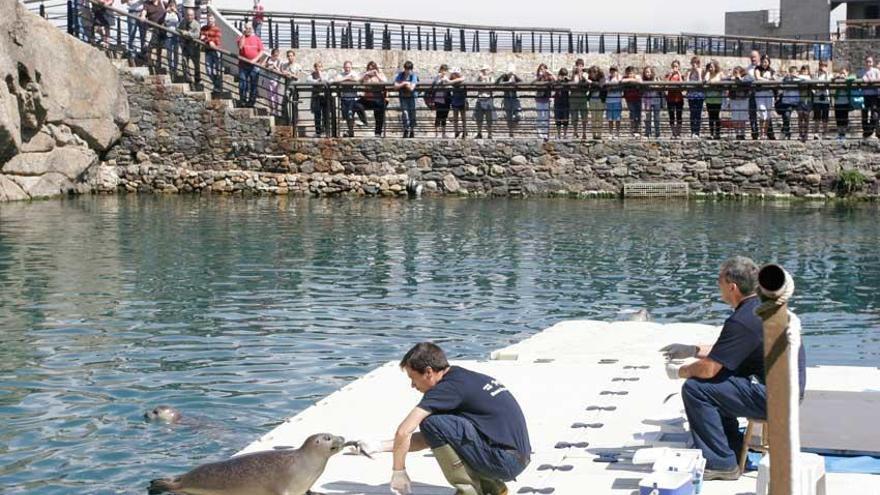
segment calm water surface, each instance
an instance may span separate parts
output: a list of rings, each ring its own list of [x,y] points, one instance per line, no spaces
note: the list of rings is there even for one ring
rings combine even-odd
[[[431,199],[418,201],[380,200],[237,199],[184,197],[111,197],[0,205],[0,490],[4,493],[143,493],[149,479],[229,456],[284,419],[383,362],[399,357],[415,340],[438,339],[453,357],[477,358],[561,320],[576,318],[613,319],[622,308],[647,307],[657,320],[721,323],[728,310],[717,300],[716,272],[719,262],[735,252],[783,264],[794,272],[799,287],[795,307],[804,322],[809,361],[814,364],[880,365],[880,230],[877,205],[841,206],[738,203]],[[196,424],[172,426],[144,425],[143,410],[161,403],[181,407]]]

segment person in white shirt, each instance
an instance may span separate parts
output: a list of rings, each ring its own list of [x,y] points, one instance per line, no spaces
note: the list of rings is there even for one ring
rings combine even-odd
[[[877,138],[878,124],[878,113],[880,113],[880,88],[876,86],[863,89],[864,101],[864,107],[862,110],[862,119],[863,137],[868,138]],[[874,64],[874,60],[872,56],[865,57],[865,67],[860,78],[864,81],[870,83],[880,83],[880,70]]]
[[[353,87],[349,88],[348,85],[353,85],[360,82],[361,76],[356,72],[352,70],[352,61],[345,61],[343,64],[343,71],[337,75],[334,81],[338,83],[348,83],[345,88],[341,90],[341,95],[342,114],[348,128],[347,137],[354,137],[355,113],[358,116],[360,125],[366,125],[366,119],[365,110],[358,100],[358,92]]]

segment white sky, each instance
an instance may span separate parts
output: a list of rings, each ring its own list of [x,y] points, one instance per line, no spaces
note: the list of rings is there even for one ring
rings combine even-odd
[[[374,0],[262,0],[267,10],[294,12],[370,16],[480,24],[514,26],[555,27],[598,32],[658,32],[667,33],[694,32],[723,35],[725,11],[779,9],[779,0],[537,0],[432,0],[424,1]],[[252,0],[211,0],[219,7],[246,9],[252,5]],[[845,5],[833,11],[832,20],[845,18]]]

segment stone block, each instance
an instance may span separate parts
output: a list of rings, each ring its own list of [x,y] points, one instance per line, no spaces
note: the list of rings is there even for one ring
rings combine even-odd
[[[94,151],[87,148],[71,147],[62,147],[43,153],[22,153],[16,156],[2,167],[2,172],[8,175],[39,176],[49,173],[57,173],[69,179],[74,180],[93,164],[97,162],[97,156]]]
[[[28,199],[29,197],[19,185],[8,177],[0,173],[0,202],[7,201],[14,201]]]

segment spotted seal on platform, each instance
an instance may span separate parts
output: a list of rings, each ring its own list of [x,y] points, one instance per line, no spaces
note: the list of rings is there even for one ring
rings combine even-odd
[[[202,465],[178,477],[152,480],[147,493],[153,495],[169,492],[188,495],[303,495],[309,493],[312,486],[322,474],[329,458],[347,446],[356,445],[356,441],[346,443],[343,438],[326,433],[311,435],[298,449],[282,449],[250,453],[222,461]]]

